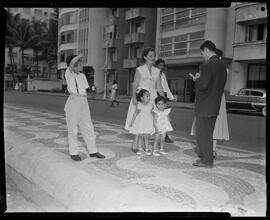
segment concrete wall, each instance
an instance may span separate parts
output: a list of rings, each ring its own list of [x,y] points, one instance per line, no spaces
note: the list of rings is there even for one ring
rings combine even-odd
[[[127,46],[123,46],[124,42],[124,38],[126,33],[128,33],[129,27],[128,23],[125,20],[125,11],[127,11],[123,8],[119,8],[119,17],[121,18],[118,24],[118,35],[119,43],[116,48],[117,52],[118,67],[115,71],[118,79],[118,90],[119,94],[127,94],[128,71],[128,70],[124,68],[123,67],[123,62],[125,57],[127,57],[128,53],[128,48]]]
[[[38,79],[40,80],[34,79],[27,79],[27,91],[45,90],[52,90],[57,89],[61,90],[62,88],[62,80],[47,80],[43,79],[45,80]]]
[[[233,55],[233,49],[232,45],[234,42],[235,24],[235,2],[234,4],[233,2],[231,7],[227,9],[227,15],[226,32],[225,45],[223,53],[223,57],[230,58],[232,59]]]
[[[233,63],[232,61],[229,75],[227,79],[227,83],[229,88],[229,94],[234,94],[239,91],[239,89],[246,87],[247,77],[247,69],[248,67],[246,63],[234,62]]]
[[[150,47],[155,48],[156,34],[157,19],[156,21],[157,9],[155,8],[147,8],[147,16],[144,21],[145,23],[145,39],[144,46],[145,48]],[[145,10],[146,10],[146,8],[142,8]]]
[[[205,40],[210,40],[215,43],[216,47],[222,50],[223,52],[225,45],[225,40],[226,34],[225,36],[226,31],[227,13],[227,8],[207,8],[207,12],[205,30]]]
[[[88,36],[89,36],[87,49],[88,47],[88,58],[87,65],[91,66],[95,69],[94,78],[94,84],[95,84],[97,88],[97,92],[101,92],[104,91],[105,73],[104,69],[105,67],[105,50],[102,49],[102,44],[103,42],[102,37],[104,24],[106,20],[106,8],[91,8],[89,13],[89,24],[88,28],[89,32]]]

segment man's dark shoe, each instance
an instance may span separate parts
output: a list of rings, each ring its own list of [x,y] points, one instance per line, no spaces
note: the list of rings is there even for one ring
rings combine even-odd
[[[165,137],[165,142],[168,143],[173,143],[174,141],[170,139],[170,138],[167,134]]]
[[[96,157],[100,159],[104,159],[105,157],[105,156],[98,152],[91,154],[88,155],[91,157]]]
[[[199,161],[197,163],[197,161],[191,165],[199,167],[211,168],[214,166],[212,165],[205,164]]]
[[[81,159],[79,155],[70,155],[71,159],[73,159],[75,161],[81,161]]]

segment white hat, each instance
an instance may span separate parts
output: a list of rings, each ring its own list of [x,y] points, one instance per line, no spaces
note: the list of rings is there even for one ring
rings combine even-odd
[[[80,54],[76,56],[71,60],[69,67],[72,69],[73,69],[74,64],[79,61],[79,59],[83,57],[83,56],[84,55]]]

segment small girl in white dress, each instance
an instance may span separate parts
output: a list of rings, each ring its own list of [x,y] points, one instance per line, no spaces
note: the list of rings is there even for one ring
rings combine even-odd
[[[169,117],[169,113],[171,112],[171,108],[165,109],[166,107],[166,100],[164,97],[160,96],[159,96],[155,99],[155,103],[157,108],[153,110],[154,114],[154,124],[156,131],[155,136],[155,140],[153,148],[153,155],[156,156],[160,156],[160,154],[166,154],[166,152],[164,150],[164,142],[166,134],[168,131],[172,131],[173,129],[171,125]],[[159,141],[160,146],[159,151],[157,147]]]
[[[141,89],[138,93],[136,98],[137,98],[138,103],[129,127],[129,132],[135,135],[133,144],[132,149],[132,151],[137,153],[138,155],[142,154],[143,150],[142,149],[142,141],[144,138],[145,145],[145,149],[146,155],[151,155],[148,144],[148,140],[149,136],[150,135],[155,133],[155,130],[153,122],[153,115],[152,111],[153,109],[153,105],[150,99],[150,95],[149,91],[145,89]]]

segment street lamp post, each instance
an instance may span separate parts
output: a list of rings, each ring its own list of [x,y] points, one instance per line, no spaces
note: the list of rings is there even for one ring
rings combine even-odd
[[[104,97],[102,98],[106,99],[107,85],[107,81],[108,67],[108,41],[106,41],[106,47],[105,62],[105,72],[104,77],[105,75],[104,79],[105,77],[104,88]]]

